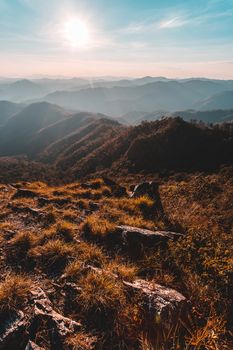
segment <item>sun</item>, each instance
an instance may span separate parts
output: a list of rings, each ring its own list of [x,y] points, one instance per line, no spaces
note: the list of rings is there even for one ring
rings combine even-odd
[[[88,24],[84,21],[80,19],[76,18],[71,18],[64,23],[63,34],[64,38],[72,47],[79,48],[84,48],[88,46],[89,40],[89,31]]]

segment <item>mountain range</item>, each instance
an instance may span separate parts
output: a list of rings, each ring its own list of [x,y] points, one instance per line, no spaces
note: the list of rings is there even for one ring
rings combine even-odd
[[[8,100],[12,102],[25,103],[39,102],[44,101],[61,106],[66,109],[71,109],[77,111],[82,111],[105,114],[118,119],[123,118],[127,114],[136,113],[151,113],[163,111],[170,112],[189,109],[200,110],[233,109],[233,80],[221,80],[197,78],[189,79],[169,79],[162,77],[144,77],[135,79],[92,79],[88,78],[54,79],[45,78],[37,79],[25,79],[21,80],[5,79],[0,79],[0,100]]]
[[[25,156],[30,160],[39,164],[44,164],[55,169],[56,176],[73,180],[78,177],[98,172],[142,172],[153,173],[159,171],[189,171],[213,169],[223,164],[231,164],[233,157],[233,134],[232,122],[209,126],[203,124],[186,122],[181,118],[174,115],[165,117],[157,121],[145,122],[137,126],[126,126],[113,119],[109,118],[105,114],[85,112],[74,112],[68,111],[56,105],[45,102],[37,102],[24,107],[20,105],[9,104],[13,113],[18,107],[18,112],[8,117],[0,128],[0,157],[18,157]],[[232,111],[216,111],[214,115],[212,112],[200,112],[186,111],[183,116],[188,120],[194,119],[193,115],[201,119],[205,118],[209,121],[220,118],[225,119],[227,114],[232,116]]]

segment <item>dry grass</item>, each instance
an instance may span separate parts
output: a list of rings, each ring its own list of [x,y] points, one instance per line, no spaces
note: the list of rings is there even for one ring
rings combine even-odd
[[[226,349],[222,341],[223,336],[226,331],[225,324],[225,320],[221,317],[213,316],[209,318],[204,326],[190,332],[191,333],[186,339],[186,350],[199,350],[203,349],[207,350]]]
[[[97,337],[92,336],[92,335],[81,332],[80,333],[73,335],[67,338],[66,343],[66,344],[70,350],[93,350],[95,347],[97,341]]]
[[[110,272],[108,273],[116,274],[121,280],[132,281],[135,279],[138,273],[138,267],[132,264],[126,263],[122,263],[119,258],[117,259],[116,257],[116,259],[112,261],[108,264],[105,266],[105,270],[108,271]]]
[[[30,232],[28,231],[20,231],[9,241],[7,247],[6,251],[6,255],[7,259],[13,263],[13,264],[20,265],[27,260],[28,255],[28,251],[34,246],[36,245],[38,241],[37,237]]]
[[[20,213],[13,212],[7,205],[15,190],[5,191],[5,186],[0,194],[2,210],[0,227],[1,235],[0,249],[3,257],[0,262],[5,276],[9,267],[14,271],[27,271],[29,277],[32,273],[44,286],[48,284],[51,298],[62,309],[63,302],[68,304],[67,316],[80,318],[87,332],[75,334],[65,340],[64,349],[92,349],[92,336],[88,334],[98,334],[98,346],[105,350],[115,349],[120,350],[138,349],[142,328],[142,316],[140,306],[140,299],[133,300],[125,293],[122,280],[132,281],[138,276],[178,290],[190,299],[192,303],[191,325],[187,325],[185,345],[178,347],[163,344],[159,347],[144,339],[139,348],[145,350],[172,350],[230,350],[232,346],[227,347],[232,323],[233,250],[232,231],[232,180],[224,175],[185,175],[179,174],[168,180],[164,180],[160,187],[161,201],[169,221],[185,233],[185,237],[175,242],[168,243],[167,249],[147,248],[141,260],[134,261],[127,254],[114,256],[89,240],[104,242],[107,235],[113,231],[117,225],[127,225],[151,229],[168,229],[167,223],[156,212],[156,202],[145,196],[135,199],[126,197],[116,198],[101,178],[85,182],[53,187],[40,183],[23,184],[23,187],[34,191],[52,203],[39,206],[35,200],[19,198],[13,202],[20,206],[40,207],[41,216],[39,220]],[[27,301],[31,287],[29,278],[12,274],[0,283],[0,311],[22,308]],[[70,282],[79,288],[70,291],[69,297],[55,287]],[[89,265],[100,268],[104,273],[92,270]],[[61,198],[70,200],[63,204],[57,204]],[[84,241],[86,237],[83,232],[89,235],[88,242]],[[169,344],[176,340],[171,338]]]
[[[109,221],[110,220],[100,218],[97,214],[93,214],[87,218],[82,226],[82,230],[83,230],[85,234],[89,235],[89,234],[102,237],[115,230],[115,225]]]
[[[21,308],[27,301],[29,297],[30,290],[32,289],[32,281],[28,278],[23,276],[11,274],[6,277],[4,281],[0,284],[0,312],[17,309]]]
[[[82,274],[84,269],[85,269],[85,266],[83,262],[79,260],[76,260],[67,265],[64,271],[64,275],[63,276],[67,279],[71,280],[76,281],[80,278]]]
[[[78,297],[77,301],[85,312],[96,312],[99,310],[104,311],[108,311],[111,315],[111,312],[115,311],[119,308],[125,303],[125,299],[123,287],[121,283],[117,282],[115,278],[110,276],[106,273],[98,273],[91,270],[87,275],[82,277],[79,281],[79,285],[82,287],[81,292]]]
[[[42,242],[46,242],[50,240],[51,239],[60,239],[65,241],[66,242],[71,242],[74,240],[75,230],[76,226],[73,224],[65,221],[59,220],[53,225],[48,228],[49,229],[43,230],[43,232],[40,237],[41,241]]]
[[[159,226],[162,230],[165,224],[156,218],[152,219],[151,216],[155,215],[154,210],[154,201],[145,196],[139,198],[135,199],[123,198],[112,199],[108,199],[104,200],[99,211],[98,212],[87,217],[82,227],[84,233],[93,235],[103,237],[110,233],[114,231],[116,225],[126,225],[133,226],[150,229],[155,229]]]
[[[64,267],[67,263],[69,259],[75,252],[75,246],[74,244],[70,244],[64,243],[64,241],[58,239],[49,241],[43,245],[42,246],[38,246],[29,250],[29,256],[39,262],[40,266],[44,269],[60,269]]]

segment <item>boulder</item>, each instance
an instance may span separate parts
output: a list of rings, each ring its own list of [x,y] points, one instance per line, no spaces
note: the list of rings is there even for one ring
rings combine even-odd
[[[182,234],[174,232],[168,231],[153,231],[145,229],[129,226],[121,225],[123,226],[117,226],[115,231],[111,235],[109,242],[111,239],[113,243],[130,252],[134,255],[137,255],[141,253],[145,247],[165,246],[169,240],[175,240],[182,236]]]
[[[138,279],[131,283],[124,281],[124,284],[133,295],[139,293],[140,297],[142,313],[142,318],[144,337],[148,339],[151,344],[156,343],[164,342],[169,335],[170,337],[177,332],[177,330],[183,327],[183,324],[187,324],[188,315],[190,311],[190,302],[180,293],[173,289],[165,287],[155,283],[140,279]]]
[[[159,184],[156,182],[152,181],[150,182],[144,182],[139,184],[135,186],[130,196],[132,198],[137,198],[145,195],[153,199],[157,199],[155,198],[159,197],[158,192]]]

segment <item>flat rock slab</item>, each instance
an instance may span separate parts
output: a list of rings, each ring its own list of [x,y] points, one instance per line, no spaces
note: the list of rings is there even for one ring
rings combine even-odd
[[[170,240],[175,240],[183,236],[182,234],[168,231],[153,231],[130,226],[126,226],[122,225],[123,226],[117,226],[115,232],[111,236],[113,237],[114,243],[119,245],[122,248],[127,249],[132,252],[139,253],[143,250],[144,247],[150,247],[152,248],[158,246],[165,245]]]

